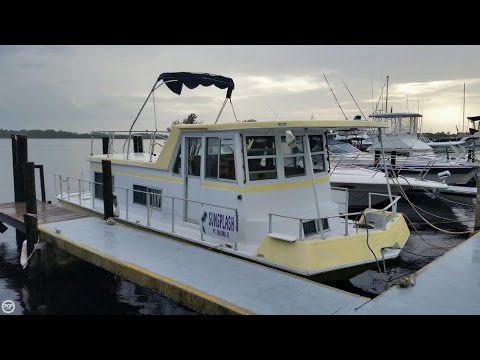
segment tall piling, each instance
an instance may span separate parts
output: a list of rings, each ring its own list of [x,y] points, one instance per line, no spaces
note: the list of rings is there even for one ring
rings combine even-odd
[[[28,156],[27,137],[23,135],[11,134],[12,144],[12,163],[13,167],[14,199],[15,202],[24,202],[25,200],[24,180],[23,169],[23,164],[28,161]],[[16,230],[16,237],[17,247],[20,252],[22,244],[26,237],[24,233],[19,230]]]
[[[111,161],[107,160],[102,160],[103,187],[103,192],[104,214],[104,218],[105,220],[111,217],[114,217],[113,206],[113,187],[112,180]]]

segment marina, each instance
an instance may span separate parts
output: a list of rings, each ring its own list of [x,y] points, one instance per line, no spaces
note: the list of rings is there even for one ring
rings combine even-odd
[[[60,76],[50,77],[65,94],[77,93],[70,110],[52,122],[84,133],[50,130],[0,130],[0,256],[0,315],[43,314],[282,315],[341,315],[480,314],[477,277],[480,247],[480,152],[478,107],[466,103],[466,87],[463,81],[462,124],[447,121],[441,102],[412,100],[412,94],[426,92],[424,83],[405,82],[398,73],[389,88],[390,76],[380,78],[380,91],[374,95],[373,75],[370,80],[371,93],[344,85],[357,109],[348,106],[324,74],[274,76],[227,70],[226,75],[190,72],[155,72],[169,64],[162,60],[118,77],[109,67],[100,83],[104,98],[91,83],[78,94],[76,87],[83,80]],[[6,120],[10,129],[33,127],[10,112],[19,124]],[[432,94],[442,87],[461,84],[454,81],[432,84]],[[269,102],[283,92],[282,104]],[[165,57],[184,47],[166,50]],[[42,105],[34,103],[41,117]],[[146,96],[138,95],[148,85]],[[356,82],[355,73],[347,74]],[[63,107],[50,105],[59,112]],[[287,64],[282,56],[277,61]]]

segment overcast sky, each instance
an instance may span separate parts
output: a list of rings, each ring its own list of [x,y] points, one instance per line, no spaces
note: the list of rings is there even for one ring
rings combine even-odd
[[[179,71],[205,72],[231,77],[235,83],[232,99],[238,119],[276,120],[278,116],[281,120],[342,119],[342,114],[323,77],[325,73],[346,115],[350,120],[360,112],[343,84],[345,82],[365,115],[371,114],[378,101],[386,75],[390,76],[388,106],[395,112],[408,110],[413,111],[420,110],[424,117],[424,131],[445,131],[456,132],[456,126],[462,131],[463,86],[466,82],[466,103],[465,116],[480,115],[480,77],[478,62],[480,58],[480,46],[325,46],[321,45],[303,46],[292,45],[286,46],[225,46],[168,46],[0,46],[0,128],[16,130],[27,129],[49,129],[88,132],[94,130],[128,130],[159,73]],[[158,129],[163,131],[173,120],[186,118],[189,113],[195,113],[202,122],[213,123],[225,97],[225,90],[200,87],[193,90],[185,88],[179,97],[162,86],[155,94]],[[155,128],[153,105],[150,101],[137,123],[135,130],[151,130]],[[233,113],[228,105],[219,122],[234,121]]]

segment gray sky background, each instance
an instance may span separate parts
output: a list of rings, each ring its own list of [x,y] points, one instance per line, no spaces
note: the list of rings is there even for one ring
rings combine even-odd
[[[163,72],[185,71],[213,73],[233,78],[235,84],[232,99],[238,119],[276,120],[276,115],[282,120],[339,119],[343,117],[323,77],[325,73],[348,118],[360,114],[342,82],[345,81],[364,113],[370,114],[377,103],[386,76],[390,75],[388,111],[407,111],[407,94],[410,112],[419,110],[424,116],[424,132],[462,130],[463,83],[466,83],[466,116],[480,115],[480,77],[478,62],[480,55],[480,46],[328,46],[318,45],[304,46],[292,45],[286,46],[244,45],[182,46],[0,46],[0,128],[17,130],[24,129],[49,129],[88,132],[94,130],[128,130],[134,118],[159,74]],[[184,87],[181,97],[172,93],[165,86],[156,91],[156,107],[158,130],[164,130],[173,120],[182,119],[191,113],[196,113],[199,120],[209,123],[214,121],[225,96],[225,91],[214,88],[199,87],[193,90]],[[150,102],[135,126],[136,130],[154,130],[153,104]],[[220,122],[235,121],[229,105],[221,117]],[[373,104],[371,78],[373,76]]]

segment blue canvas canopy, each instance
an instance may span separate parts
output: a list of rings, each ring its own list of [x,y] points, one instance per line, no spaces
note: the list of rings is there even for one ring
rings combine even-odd
[[[231,98],[232,92],[234,88],[234,83],[232,79],[223,76],[205,73],[176,72],[172,72],[168,73],[161,73],[157,81],[163,81],[171,91],[179,95],[180,95],[184,84],[186,86],[190,89],[194,89],[200,85],[205,86],[209,86],[213,85],[220,89],[228,88],[226,98]]]

